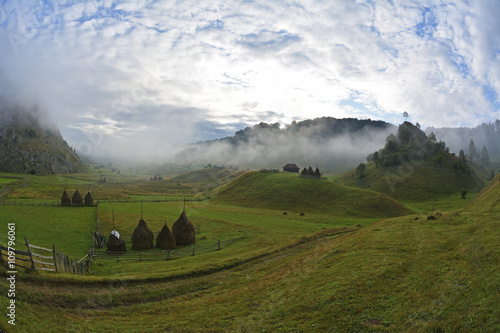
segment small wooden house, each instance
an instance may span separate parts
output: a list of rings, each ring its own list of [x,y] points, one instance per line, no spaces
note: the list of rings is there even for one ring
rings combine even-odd
[[[283,171],[286,172],[299,173],[300,168],[295,164],[291,163],[288,163],[283,167]]]

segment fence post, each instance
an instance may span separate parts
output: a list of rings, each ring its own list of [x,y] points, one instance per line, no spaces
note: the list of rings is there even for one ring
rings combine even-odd
[[[53,257],[55,269],[56,274],[58,271],[56,256],[55,246],[53,243]]]
[[[29,243],[26,237],[25,238],[25,243],[27,247],[29,255],[30,255],[30,258],[32,266],[31,268],[35,271],[36,271],[35,265],[33,259],[32,253],[30,248]]]
[[[167,259],[170,259],[170,250],[168,250],[167,253]]]
[[[192,256],[195,256],[195,250],[196,244],[194,244],[193,247]]]
[[[140,252],[140,261],[142,261],[142,254],[144,253]]]
[[[222,241],[218,240],[218,250],[222,249],[221,248],[221,242]]]

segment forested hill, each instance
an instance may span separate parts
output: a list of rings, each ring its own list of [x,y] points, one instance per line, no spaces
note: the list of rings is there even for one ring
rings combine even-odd
[[[5,172],[40,174],[69,173],[80,172],[88,170],[78,156],[64,140],[56,126],[49,121],[47,117],[35,106],[31,108],[10,104],[0,98],[0,171]]]
[[[185,163],[204,163],[228,165],[236,165],[247,168],[280,168],[287,163],[294,163],[302,168],[310,165],[318,166],[326,172],[337,172],[347,170],[365,160],[366,155],[384,145],[386,137],[397,130],[395,126],[383,121],[348,119],[338,119],[330,117],[324,117],[299,122],[295,121],[284,126],[278,123],[271,124],[261,123],[236,132],[234,136],[193,144],[178,155],[178,159]]]
[[[367,119],[358,120],[360,119],[350,118],[338,119],[331,117],[322,117],[298,122],[294,121],[282,129],[280,123],[268,124],[262,122],[252,127],[248,127],[243,130],[236,132],[234,136],[212,141],[227,141],[236,145],[250,141],[255,138],[259,138],[263,134],[271,134],[282,136],[287,136],[292,140],[295,138],[305,136],[319,143],[338,137],[345,136],[355,137],[363,134],[367,131],[392,130],[396,130],[395,126],[386,122]]]
[[[436,128],[430,127],[426,129],[426,134],[434,133],[437,139],[444,141],[451,151],[457,153],[462,149],[469,155],[469,148],[471,140],[472,140],[479,153],[483,147],[486,147],[490,154],[495,154],[500,155],[500,120],[496,120],[495,122],[485,123],[473,128],[467,128],[463,127],[455,128]]]

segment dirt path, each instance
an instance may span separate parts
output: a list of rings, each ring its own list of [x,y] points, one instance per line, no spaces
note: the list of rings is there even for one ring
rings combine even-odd
[[[25,182],[21,184],[14,184],[6,187],[2,189],[2,190],[0,193],[0,198],[4,197],[5,196],[14,188],[20,187],[24,187],[28,185],[29,183],[29,182],[26,177],[22,178],[16,178],[12,177],[14,179],[21,180],[22,180]],[[7,177],[3,177],[3,178],[7,178]],[[8,178],[12,178],[10,177],[8,177]]]

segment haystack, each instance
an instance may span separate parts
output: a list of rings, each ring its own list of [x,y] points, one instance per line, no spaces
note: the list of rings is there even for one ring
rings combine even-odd
[[[149,228],[144,220],[141,218],[139,222],[132,235],[132,248],[136,250],[142,250],[149,249],[153,248],[154,236],[153,232]]]
[[[314,177],[314,172],[311,166],[310,165],[307,171],[307,175],[310,177]]]
[[[110,252],[126,252],[126,243],[124,240],[117,231],[113,230],[110,235],[107,242],[107,251]]]
[[[321,173],[318,167],[317,167],[315,171],[314,172],[314,178],[321,179]]]
[[[84,199],[85,206],[89,206],[87,207],[93,206],[94,201],[92,195],[91,196],[91,192],[90,189]]]
[[[69,196],[65,190],[64,191],[61,200],[61,206],[65,206],[70,207],[71,205],[71,200]]]
[[[158,235],[156,239],[156,247],[164,249],[172,250],[176,248],[176,240],[173,234],[169,228],[166,223],[165,224]]]
[[[172,227],[172,232],[175,238],[177,245],[187,245],[194,244],[196,240],[195,233],[195,229],[193,225],[186,214],[184,209],[180,216],[175,222]]]
[[[73,195],[72,200],[72,205],[75,207],[82,207],[84,206],[84,202],[83,198],[77,189]]]

